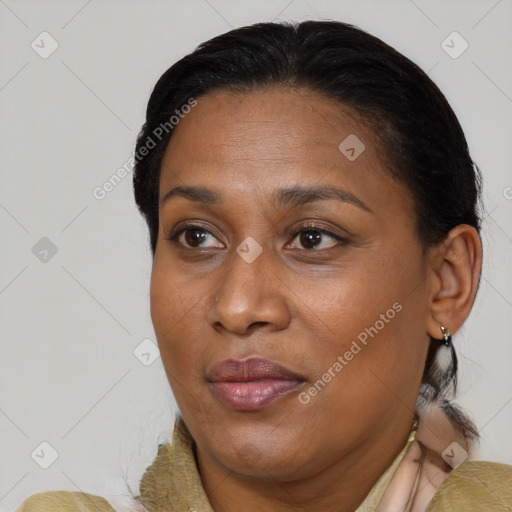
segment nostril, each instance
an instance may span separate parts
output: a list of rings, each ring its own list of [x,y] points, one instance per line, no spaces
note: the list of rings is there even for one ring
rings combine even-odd
[[[247,332],[251,331],[253,328],[254,327],[263,327],[269,325],[269,322],[265,321],[258,321],[251,323],[247,328]]]

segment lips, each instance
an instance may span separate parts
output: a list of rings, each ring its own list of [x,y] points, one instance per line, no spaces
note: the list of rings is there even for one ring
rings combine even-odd
[[[214,395],[220,402],[229,407],[238,410],[258,410],[269,406],[281,398],[297,390],[306,381],[303,377],[280,365],[269,360],[258,358],[252,358],[243,360],[228,359],[216,365],[211,372],[208,377]]]

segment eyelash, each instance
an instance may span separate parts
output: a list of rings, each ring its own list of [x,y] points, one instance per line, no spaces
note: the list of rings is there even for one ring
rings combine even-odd
[[[313,223],[307,222],[301,222],[292,234],[292,240],[294,240],[300,233],[310,231],[314,231],[322,234],[334,239],[338,241],[341,246],[347,245],[350,241],[345,237],[343,237],[319,225]],[[311,250],[303,249],[303,250],[311,252]]]
[[[345,237],[336,234],[319,225],[308,222],[303,222],[294,230],[291,236],[292,242],[301,232],[314,231],[320,233],[329,237],[339,242],[339,246],[344,246],[349,244],[349,240]],[[200,230],[215,237],[215,236],[211,231],[200,225],[196,224],[190,224],[182,227],[177,231],[168,236],[166,239],[171,242],[177,244],[186,249],[201,249],[201,247],[188,247],[181,244],[176,240],[182,233],[189,231]],[[311,249],[301,249],[304,251],[313,252]]]

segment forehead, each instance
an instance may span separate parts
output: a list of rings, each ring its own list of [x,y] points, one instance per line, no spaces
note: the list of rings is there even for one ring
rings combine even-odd
[[[197,106],[178,124],[171,139],[167,153],[171,153],[174,146],[180,145],[180,153],[172,155],[174,160],[190,156],[196,161],[205,160],[209,163],[228,163],[243,162],[244,166],[263,162],[267,164],[289,162],[300,162],[311,160],[329,161],[340,156],[338,146],[350,134],[359,134],[359,140],[373,138],[369,128],[365,127],[354,110],[324,96],[306,89],[293,89],[275,86],[244,93],[236,93],[225,91],[215,91],[199,98]],[[188,149],[194,149],[193,154],[188,153]]]
[[[226,193],[247,193],[250,188],[258,197],[276,187],[290,186],[296,183],[341,185],[350,192],[357,192],[371,202],[379,201],[384,187],[403,196],[403,186],[390,177],[383,151],[370,126],[362,120],[355,110],[314,91],[273,86],[244,93],[214,91],[198,98],[196,107],[181,119],[172,136],[162,163],[160,193],[161,198],[171,186],[187,184],[208,186]]]

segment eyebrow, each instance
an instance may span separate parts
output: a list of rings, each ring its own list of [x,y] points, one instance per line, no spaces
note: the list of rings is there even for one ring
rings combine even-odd
[[[199,186],[178,186],[168,191],[162,199],[161,204],[163,205],[167,201],[173,197],[179,197],[206,204],[214,204],[222,202],[219,194],[207,188]]]
[[[278,190],[274,195],[272,202],[276,207],[289,206],[297,207],[317,201],[326,199],[335,200],[351,204],[371,213],[373,213],[369,207],[354,195],[342,189],[332,186],[323,185],[321,186],[295,186]],[[222,202],[221,196],[216,192],[205,187],[197,186],[180,186],[170,189],[164,196],[161,202],[162,205],[173,197],[181,197],[193,201],[209,205],[218,204]]]
[[[300,206],[320,200],[327,199],[336,200],[354,205],[362,209],[372,213],[371,209],[367,207],[365,203],[349,192],[333,186],[321,185],[323,186],[296,186],[279,190],[277,192],[274,199],[274,203],[279,206]]]

